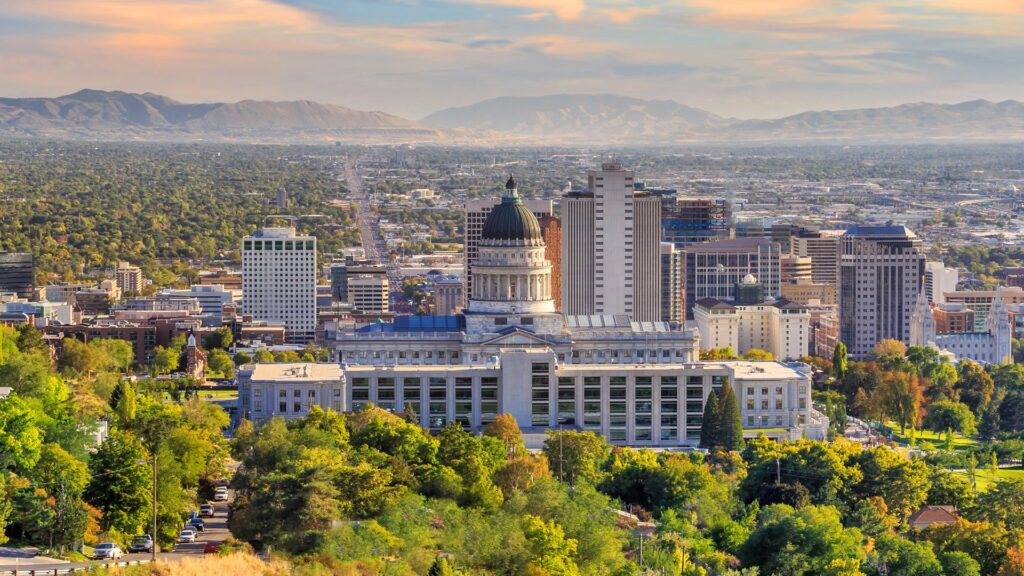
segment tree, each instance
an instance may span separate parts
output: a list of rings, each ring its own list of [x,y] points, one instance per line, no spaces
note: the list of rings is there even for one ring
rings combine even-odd
[[[743,360],[756,361],[770,361],[774,360],[774,356],[770,352],[757,348],[750,348],[743,355]]]
[[[867,498],[873,496],[882,496],[889,510],[901,524],[925,502],[930,487],[928,466],[922,460],[908,460],[887,447],[879,447],[862,451],[856,458],[856,463],[863,477],[862,481],[853,486],[853,493],[860,498]]]
[[[235,354],[233,360],[236,366],[241,366],[247,364],[253,363],[253,357],[246,352],[240,351]]]
[[[894,339],[882,339],[877,342],[872,350],[870,357],[879,363],[885,365],[889,365],[902,361],[906,355],[907,351],[907,347],[902,341]]]
[[[977,495],[971,517],[983,520],[1003,526],[1008,529],[1024,530],[1024,514],[1020,514],[1024,507],[1024,480],[1019,479],[1000,481],[986,491]]]
[[[976,413],[980,413],[983,408],[988,406],[995,388],[994,382],[989,374],[978,364],[969,360],[963,360],[959,366],[959,379],[957,386],[961,401],[968,405]]]
[[[483,433],[486,436],[497,438],[505,446],[506,458],[510,460],[521,454],[525,453],[525,448],[522,437],[522,433],[514,416],[510,414],[498,414],[494,421],[485,426]]]
[[[972,435],[977,432],[974,415],[966,404],[947,400],[941,400],[932,403],[928,408],[928,412],[924,419],[924,425],[927,429],[937,432],[953,429],[966,436]]]
[[[442,556],[438,556],[434,561],[426,575],[429,576],[455,576],[455,573],[446,557]]]
[[[208,355],[207,363],[208,369],[226,378],[232,378],[234,375],[234,364],[227,352],[222,349],[218,348],[210,351]]]
[[[256,363],[271,363],[275,362],[275,358],[273,354],[268,349],[261,348],[255,352],[253,359]]]
[[[601,467],[609,455],[610,447],[603,439],[592,432],[562,431],[549,430],[543,446],[543,451],[556,478],[573,485],[581,481],[594,485],[601,479]]]
[[[907,426],[917,426],[920,414],[920,408],[923,398],[923,394],[918,376],[898,371],[884,373],[878,392],[881,407],[884,415],[893,418],[899,425],[902,433],[906,433]]]
[[[890,576],[944,576],[943,568],[934,553],[931,542],[926,541],[916,542],[896,536],[886,535],[878,539],[877,544],[878,552],[876,562],[884,569],[879,571]]]
[[[68,337],[61,340],[61,352],[58,357],[57,364],[60,371],[66,374],[74,376],[81,376],[91,374],[96,368],[96,361],[94,349],[88,346],[76,338]]]
[[[227,352],[233,341],[233,334],[230,328],[226,327],[222,327],[215,330],[206,336],[203,342],[205,348],[211,351],[215,349],[219,349]]]
[[[540,517],[529,515],[523,517],[523,530],[527,543],[527,547],[530,553],[530,564],[544,573],[553,576],[577,576],[580,572],[572,557],[577,553],[578,540],[565,537],[564,530],[552,520],[546,523]],[[537,573],[528,568],[526,573]]]
[[[701,427],[701,432],[700,447],[708,449],[713,448],[720,440],[721,412],[718,399],[718,395],[713,389],[708,395],[705,403]]]
[[[738,400],[732,386],[727,382],[721,387],[719,402],[721,412],[719,430],[719,444],[729,451],[742,450],[744,446],[742,423]]]
[[[506,498],[517,492],[528,490],[538,481],[543,478],[549,478],[551,474],[545,458],[528,455],[516,457],[506,462],[493,473],[493,481],[499,487]]]
[[[933,366],[926,375],[930,381],[930,385],[927,390],[927,394],[931,400],[946,399],[955,402],[959,401],[959,392],[956,387],[959,377],[957,370],[950,364],[943,362]]]
[[[178,371],[180,360],[180,353],[177,349],[170,347],[157,346],[154,350],[154,357],[151,366],[151,371],[154,376],[159,376],[169,374]]]
[[[22,398],[16,393],[11,393],[8,397],[0,401],[0,475],[9,471],[23,473],[34,467],[40,455],[42,439],[33,414]]]
[[[128,380],[121,381],[111,397],[110,404],[117,416],[117,421],[120,426],[129,428],[136,417],[137,404],[135,388]]]
[[[838,510],[830,506],[808,506],[795,510],[788,505],[778,504],[764,508],[759,515],[757,527],[740,548],[737,554],[745,567],[758,566],[763,574],[784,574],[788,576],[796,576],[825,574],[854,576],[860,573],[859,568],[866,555],[861,545],[862,535],[856,528],[843,528]]]
[[[91,478],[84,495],[86,500],[102,512],[101,527],[105,532],[114,529],[126,534],[135,534],[146,522],[151,502],[152,479],[146,462],[149,458],[138,439],[129,433],[115,429],[93,455],[89,463]]]
[[[48,444],[43,447],[40,458],[32,474],[34,481],[44,488],[48,496],[44,502],[50,510],[48,516],[51,520],[41,527],[51,548],[56,547],[62,550],[80,541],[87,528],[88,514],[82,496],[89,482],[89,471],[85,463],[76,459],[56,444]]]
[[[981,569],[980,564],[976,561],[967,553],[958,551],[951,551],[943,554],[940,558],[944,576],[981,576]]]
[[[837,342],[833,352],[832,363],[832,367],[833,375],[836,379],[841,380],[846,376],[848,369],[848,355],[846,345],[842,342]]]
[[[729,347],[707,350],[701,350],[699,355],[701,361],[732,360],[737,359],[737,356],[733,348]]]

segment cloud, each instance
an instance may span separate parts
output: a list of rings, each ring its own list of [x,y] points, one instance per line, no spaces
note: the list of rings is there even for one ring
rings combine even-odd
[[[584,0],[456,0],[459,2],[473,5],[484,6],[509,7],[530,10],[533,17],[538,14],[551,15],[563,20],[574,21],[579,19],[587,9],[587,5]]]
[[[463,44],[466,48],[485,48],[502,46],[506,46],[512,44],[512,41],[506,39],[492,38],[487,38],[483,39],[479,39],[470,41]]]

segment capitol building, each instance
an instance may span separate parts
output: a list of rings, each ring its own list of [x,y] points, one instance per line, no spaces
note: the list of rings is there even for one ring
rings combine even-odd
[[[452,316],[407,316],[355,327],[327,327],[325,339],[333,364],[303,369],[287,366],[242,368],[239,380],[241,414],[257,423],[276,416],[299,418],[314,404],[340,411],[356,410],[368,403],[400,413],[411,407],[424,427],[437,430],[455,421],[476,432],[501,413],[512,414],[526,432],[557,428],[591,430],[620,445],[679,446],[698,444],[704,404],[711,391],[731,385],[737,394],[746,435],[766,434],[778,438],[825,438],[829,421],[811,408],[810,368],[800,363],[729,361],[699,362],[699,331],[676,323],[631,321],[629,317],[616,315],[568,316],[556,309],[552,292],[552,271],[537,218],[523,203],[511,176],[501,202],[486,217],[472,270],[472,288],[464,313]]]

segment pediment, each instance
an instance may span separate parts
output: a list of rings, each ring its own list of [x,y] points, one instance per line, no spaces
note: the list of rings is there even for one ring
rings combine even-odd
[[[484,340],[481,344],[487,345],[508,346],[530,345],[541,344],[550,344],[547,340],[528,331],[517,328],[511,328],[489,339]]]

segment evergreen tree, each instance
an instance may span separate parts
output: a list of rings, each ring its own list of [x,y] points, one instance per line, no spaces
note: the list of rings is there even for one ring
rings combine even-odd
[[[717,394],[713,390],[709,394],[705,404],[702,422],[700,446],[709,449],[715,446],[719,441],[719,435],[721,416]]]
[[[420,424],[419,419],[419,415],[414,407],[412,403],[405,403],[403,414],[403,419],[408,423],[413,424],[419,426]]]
[[[720,421],[718,433],[719,437],[719,444],[727,450],[742,450],[744,446],[742,424],[738,400],[730,383],[726,383],[721,389],[719,399]]]
[[[837,342],[833,352],[832,365],[833,374],[836,379],[841,380],[845,377],[848,369],[847,348],[843,342]]]
[[[435,559],[428,572],[428,576],[454,576],[455,573],[446,557],[440,556]]]

